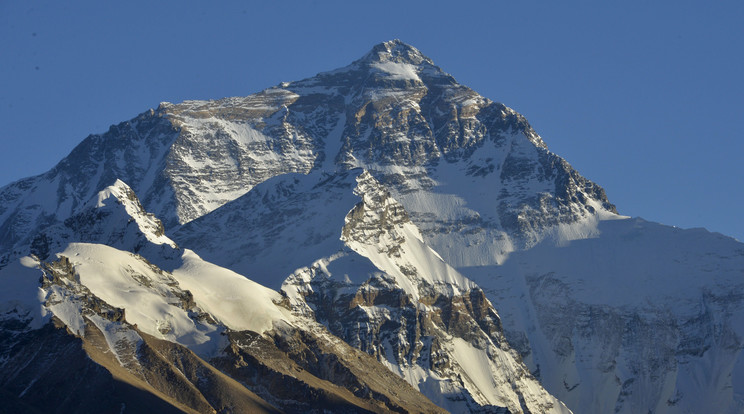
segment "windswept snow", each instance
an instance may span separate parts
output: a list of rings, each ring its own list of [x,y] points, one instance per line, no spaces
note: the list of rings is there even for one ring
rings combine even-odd
[[[372,67],[386,74],[390,79],[399,80],[410,80],[421,81],[417,73],[416,66],[407,63],[385,62],[377,62],[372,65]]]
[[[92,293],[112,306],[125,309],[127,321],[148,334],[188,346],[200,345],[210,341],[217,328],[194,320],[189,316],[189,309],[182,304],[181,289],[177,290],[177,280],[146,262],[138,256],[103,245],[95,244],[72,243],[59,255],[68,257],[73,266],[81,284],[88,288]]]
[[[277,322],[290,323],[295,320],[288,309],[275,305],[283,299],[279,293],[264,287],[236,273],[204,261],[191,251],[184,251],[181,265],[170,274],[152,265],[139,256],[101,244],[73,243],[56,256],[68,258],[74,269],[76,281],[68,286],[53,284],[45,290],[39,287],[40,270],[37,262],[27,257],[0,270],[0,280],[5,287],[0,294],[1,311],[12,312],[32,318],[34,327],[40,327],[45,315],[54,314],[78,335],[84,335],[84,316],[91,318],[90,314],[84,312],[79,298],[73,297],[82,293],[75,283],[79,284],[112,307],[124,309],[126,321],[148,334],[187,346],[201,355],[213,355],[224,342],[220,335],[223,328],[201,317],[199,312],[206,312],[219,323],[233,330],[247,330],[262,333],[273,328]],[[135,335],[101,320],[95,324],[107,335],[119,332],[128,337]]]
[[[293,321],[290,311],[277,305],[282,299],[281,295],[277,292],[262,286],[232,271],[204,261],[192,251],[186,250],[183,256],[183,265],[173,271],[173,275],[181,287],[191,292],[197,304],[217,320],[233,330],[249,330],[260,333],[272,329],[273,325],[280,321]]]

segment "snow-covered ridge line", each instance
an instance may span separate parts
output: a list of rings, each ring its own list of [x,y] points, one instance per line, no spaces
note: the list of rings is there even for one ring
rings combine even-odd
[[[9,266],[0,272],[0,279],[7,286],[17,286],[17,289],[4,289],[9,294],[15,294],[15,298],[2,296],[3,307],[32,315],[34,327],[39,327],[52,315],[58,316],[76,335],[83,335],[84,304],[73,296],[93,295],[109,305],[122,310],[127,321],[149,335],[186,346],[203,356],[214,355],[225,343],[220,334],[226,329],[261,333],[274,329],[277,324],[296,324],[297,320],[288,309],[279,304],[284,300],[280,294],[231,271],[203,261],[191,251],[184,250],[182,264],[172,272],[163,271],[140,256],[100,244],[70,243],[65,250],[55,254],[55,261],[43,265],[37,260],[25,258],[19,262],[19,266]],[[50,273],[59,283],[42,288],[38,281],[46,266],[59,267],[58,263],[65,265],[62,280]]]
[[[293,273],[281,286],[294,308],[304,315],[314,317],[351,344],[377,357],[379,361],[437,403],[452,412],[467,412],[505,407],[514,412],[541,412],[568,413],[568,409],[542,389],[504,340],[500,331],[498,316],[478,286],[445,263],[437,253],[426,245],[420,232],[410,220],[405,210],[369,172],[363,171],[356,176],[353,194],[362,199],[346,214],[341,232],[342,248]],[[306,205],[295,206],[305,211],[316,211],[315,200]],[[275,202],[285,205],[288,201],[280,198]],[[346,179],[346,191],[352,191]],[[474,369],[473,360],[479,367]]]
[[[365,171],[356,178],[358,184],[353,193],[363,199],[346,216],[341,238],[347,246],[360,255],[368,258],[377,268],[394,277],[400,286],[417,301],[419,296],[419,284],[424,283],[438,289],[443,289],[448,295],[459,295],[477,287],[474,283],[461,275],[457,271],[442,260],[441,256],[425,244],[422,236],[418,229],[410,220],[403,206],[394,199],[390,194],[369,172]]]
[[[134,192],[126,183],[117,178],[113,185],[107,187],[103,190],[99,192],[97,196],[81,208],[84,210],[88,209],[109,210],[115,213],[116,204],[123,206],[125,215],[134,220],[139,228],[141,234],[144,235],[147,241],[155,245],[166,245],[176,249],[177,245],[165,235],[165,230],[162,224],[153,214],[147,213]]]

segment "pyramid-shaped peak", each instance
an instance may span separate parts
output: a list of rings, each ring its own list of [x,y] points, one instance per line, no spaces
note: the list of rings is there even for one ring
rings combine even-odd
[[[363,61],[374,62],[384,62],[405,63],[415,65],[419,65],[423,63],[427,63],[433,65],[433,61],[424,55],[417,49],[397,39],[385,42],[374,46],[371,51],[362,58]]]

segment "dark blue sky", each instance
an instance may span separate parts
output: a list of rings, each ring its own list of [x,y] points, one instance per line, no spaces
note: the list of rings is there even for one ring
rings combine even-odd
[[[345,1],[221,2],[162,1],[154,2],[26,2],[0,1],[0,185],[50,169],[88,134],[101,132],[164,101],[177,102],[187,99],[208,99],[251,94],[281,81],[296,80],[351,63],[378,42],[398,38],[418,48],[454,77],[490,99],[502,102],[525,115],[552,150],[565,158],[584,175],[602,185],[621,213],[682,227],[704,227],[744,240],[744,156],[744,1],[573,2],[474,2],[400,1],[354,2]]]

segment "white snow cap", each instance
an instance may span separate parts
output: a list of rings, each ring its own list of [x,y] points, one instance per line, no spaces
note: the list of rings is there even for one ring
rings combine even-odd
[[[397,39],[375,45],[372,50],[361,59],[366,61],[382,63],[386,62],[401,63],[405,63],[415,65],[420,65],[424,62],[433,65],[433,61],[424,55],[417,49]]]

